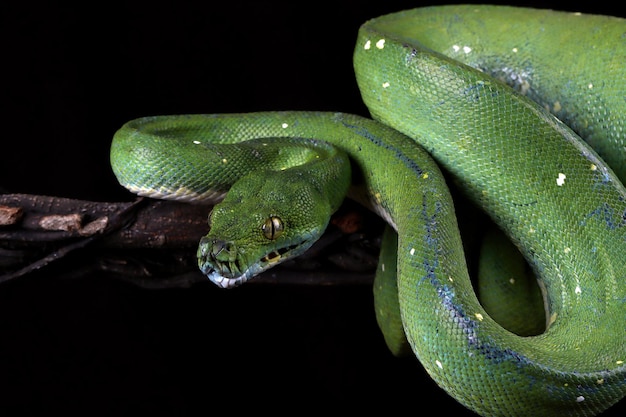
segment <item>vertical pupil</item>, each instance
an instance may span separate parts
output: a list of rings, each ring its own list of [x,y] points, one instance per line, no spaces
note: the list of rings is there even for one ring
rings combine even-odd
[[[283,228],[283,223],[281,219],[277,216],[273,216],[267,219],[266,219],[262,227],[262,230],[265,237],[272,240],[278,238],[282,234]]]

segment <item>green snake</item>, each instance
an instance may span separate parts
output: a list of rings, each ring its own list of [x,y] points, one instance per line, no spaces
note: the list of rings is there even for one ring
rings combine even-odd
[[[461,5],[419,8],[372,19],[360,28],[354,54],[354,68],[359,89],[373,119],[342,113],[290,112],[146,117],[128,122],[115,134],[111,151],[112,167],[121,184],[139,195],[196,202],[219,201],[209,216],[210,231],[199,244],[199,268],[217,285],[227,288],[241,284],[266,269],[305,251],[320,235],[347,193],[380,214],[396,233],[386,232],[375,289],[376,312],[391,349],[398,353],[408,345],[432,378],[456,400],[482,416],[596,416],[626,394],[626,191],[618,178],[626,179],[626,21],[619,18],[523,8]],[[464,196],[483,210],[518,248],[539,283],[544,331],[532,336],[520,336],[500,325],[479,302],[470,277],[448,184],[459,188]],[[516,278],[505,276],[500,280],[514,285]]]

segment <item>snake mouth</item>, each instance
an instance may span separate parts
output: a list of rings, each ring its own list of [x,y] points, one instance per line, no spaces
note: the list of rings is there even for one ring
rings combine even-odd
[[[233,288],[249,281],[266,270],[286,260],[294,257],[298,255],[308,248],[310,244],[303,245],[300,243],[272,250],[262,257],[256,262],[248,266],[242,256],[236,256],[235,259],[228,261],[220,261],[210,253],[203,255],[200,248],[199,265],[201,270],[208,278],[213,283],[222,288]]]

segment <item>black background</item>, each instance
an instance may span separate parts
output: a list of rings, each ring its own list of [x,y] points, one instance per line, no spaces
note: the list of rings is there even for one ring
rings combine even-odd
[[[401,407],[419,415],[431,413],[473,415],[437,388],[414,359],[394,359],[386,350],[374,320],[370,287],[346,286],[329,288],[250,286],[223,292],[207,283],[184,289],[154,291],[136,288],[100,273],[70,280],[51,274],[40,274],[34,279],[27,278],[0,288],[0,415],[183,415],[216,413],[225,404],[228,411],[266,411],[383,410],[390,415]],[[357,30],[363,21],[381,14],[434,3],[399,1],[374,2],[343,0],[304,3],[283,0],[263,2],[87,2],[64,5],[59,2],[19,2],[1,6],[2,77],[0,84],[3,105],[0,158],[0,186],[6,191],[105,201],[132,200],[131,196],[119,187],[108,165],[108,149],[113,133],[128,119],[153,114],[242,112],[262,110],[331,110],[367,114],[353,79],[351,56]],[[614,3],[517,2],[512,4],[619,15]],[[605,415],[624,415],[623,403]]]

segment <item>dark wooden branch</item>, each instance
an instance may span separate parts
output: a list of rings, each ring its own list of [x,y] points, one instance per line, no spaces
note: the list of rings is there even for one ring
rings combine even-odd
[[[94,202],[54,197],[18,194],[0,194],[0,283],[53,268],[62,268],[79,276],[90,270],[113,272],[115,276],[143,287],[179,287],[207,281],[197,268],[195,255],[198,242],[208,230],[206,219],[211,206],[195,205],[140,198],[133,202]],[[380,224],[376,217],[350,206],[334,218],[334,223],[320,240],[305,256],[270,270],[252,282],[320,285],[370,283],[376,262]]]

